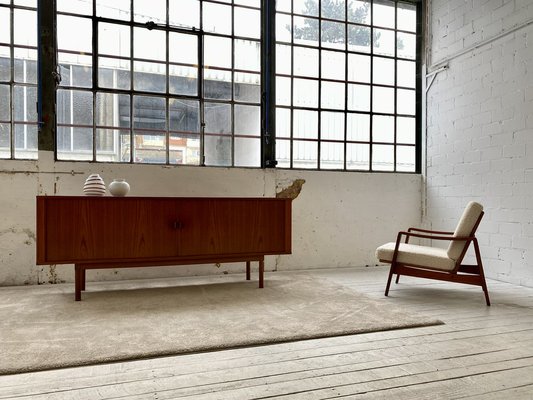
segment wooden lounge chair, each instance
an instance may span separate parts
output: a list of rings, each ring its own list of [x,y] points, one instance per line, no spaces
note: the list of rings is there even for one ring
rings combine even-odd
[[[484,292],[487,306],[490,306],[489,296],[483,270],[479,246],[475,233],[484,214],[482,205],[471,201],[466,207],[454,232],[433,231],[415,228],[410,228],[406,231],[400,231],[395,242],[384,244],[376,249],[376,256],[381,262],[390,263],[391,267],[384,296],[388,296],[390,286],[393,274],[397,275],[396,282],[397,284],[401,275],[440,280],[481,286]],[[450,241],[447,249],[410,244],[408,240],[412,237],[443,241]],[[473,243],[477,264],[473,265],[465,265],[461,263],[471,243]],[[401,243],[404,236],[405,242]]]

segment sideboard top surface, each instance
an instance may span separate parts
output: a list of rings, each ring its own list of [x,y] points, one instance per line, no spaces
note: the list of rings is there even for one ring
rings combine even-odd
[[[173,200],[179,199],[190,200],[253,200],[283,201],[293,200],[289,198],[257,197],[198,197],[176,196],[126,196],[122,197],[106,196],[87,196],[83,195],[77,196],[51,195],[52,196],[42,195],[38,195],[37,198],[48,199],[76,199],[107,200],[111,199],[116,200],[116,199],[125,200],[147,200],[151,199],[156,200],[166,200],[164,199]]]

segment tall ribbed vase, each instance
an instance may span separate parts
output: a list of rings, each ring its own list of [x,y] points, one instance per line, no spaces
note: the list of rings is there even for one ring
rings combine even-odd
[[[104,196],[106,192],[106,188],[105,183],[99,174],[91,174],[87,179],[84,185],[83,191],[85,195],[90,196]]]

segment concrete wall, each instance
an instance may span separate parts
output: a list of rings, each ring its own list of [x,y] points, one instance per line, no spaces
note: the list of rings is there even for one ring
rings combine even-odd
[[[427,98],[427,224],[442,229],[453,228],[465,204],[470,200],[477,200],[485,206],[486,214],[480,228],[481,251],[489,277],[533,287],[533,24],[533,0],[430,0],[430,49],[429,70],[447,58],[449,69],[438,74]]]
[[[272,197],[299,178],[306,181],[299,196],[293,201],[293,254],[284,256],[267,256],[266,270],[375,265],[374,251],[377,246],[385,242],[394,240],[397,230],[421,223],[421,179],[420,175],[347,173],[341,172],[212,168],[144,165],[123,165],[64,162],[54,162],[50,152],[41,152],[38,161],[0,161],[0,285],[16,285],[73,281],[73,270],[72,266],[35,266],[35,195],[81,195],[85,179],[91,173],[99,173],[108,184],[114,178],[125,178],[131,185],[130,195],[163,196],[227,196]],[[88,280],[101,280],[243,272],[244,265],[206,265],[157,268],[124,269],[119,271],[96,270],[88,272]]]

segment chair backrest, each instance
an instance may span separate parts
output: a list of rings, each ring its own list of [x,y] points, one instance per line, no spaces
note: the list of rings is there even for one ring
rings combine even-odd
[[[480,216],[483,212],[483,206],[476,202],[470,201],[466,207],[462,215],[454,232],[454,237],[466,236],[470,236],[474,234],[477,227],[476,225]],[[449,246],[447,252],[448,257],[456,261],[461,255],[468,242],[462,241],[452,241]]]

